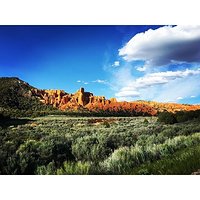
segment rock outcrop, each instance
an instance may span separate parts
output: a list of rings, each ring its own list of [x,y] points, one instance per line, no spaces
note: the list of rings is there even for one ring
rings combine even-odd
[[[159,112],[161,112],[166,111],[176,113],[174,112],[183,111],[189,111],[196,110],[200,109],[200,105],[192,105],[186,104],[170,103],[163,103],[151,101],[137,101],[141,103],[140,104],[148,105],[154,108]]]
[[[47,105],[52,105],[62,110],[64,110],[68,108],[76,108],[83,107],[90,102],[91,97],[93,97],[93,94],[89,92],[85,92],[84,89],[85,88],[81,88],[74,94],[69,94],[67,93],[63,90],[43,90],[33,89],[32,92],[33,95],[38,97],[42,103],[46,104]]]
[[[34,89],[30,92],[32,92],[32,95],[37,96],[40,100],[43,103],[47,105],[53,105],[55,107],[59,107],[59,106],[64,95],[68,93],[63,92],[65,91],[63,90],[42,90]]]
[[[142,115],[149,115],[153,116],[160,112],[166,111],[171,112],[176,112],[182,110],[187,111],[200,109],[200,105],[187,105],[172,103],[162,103],[142,101],[128,102],[117,102],[116,98],[107,99],[103,96],[94,96],[93,93],[87,92],[84,91],[84,88],[80,88],[76,93],[72,94],[67,93],[63,90],[43,90],[33,89],[29,95],[31,94],[38,97],[41,102],[47,105],[51,105],[61,110],[82,110],[86,109],[86,110],[98,112],[98,111],[121,112],[125,112]]]

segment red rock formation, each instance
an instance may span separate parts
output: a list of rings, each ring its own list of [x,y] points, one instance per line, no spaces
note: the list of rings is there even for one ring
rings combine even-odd
[[[200,105],[190,105],[186,104],[170,103],[163,103],[155,102],[139,101],[140,104],[149,105],[152,107],[154,107],[157,111],[161,112],[166,111],[176,113],[174,112],[183,111],[189,111],[196,110],[200,109]]]
[[[128,112],[138,114],[146,114],[154,116],[158,112],[167,111],[172,112],[176,112],[182,110],[188,111],[191,110],[195,110],[200,109],[200,105],[187,105],[172,103],[162,103],[142,101],[128,102],[118,102],[114,97],[108,100],[103,96],[93,96],[93,94],[89,92],[84,92],[84,88],[80,88],[77,92],[73,94],[69,94],[62,90],[43,90],[33,89],[30,94],[38,97],[42,103],[56,107],[61,110],[77,110],[86,109],[90,111],[102,111],[119,112],[123,111],[124,112]]]

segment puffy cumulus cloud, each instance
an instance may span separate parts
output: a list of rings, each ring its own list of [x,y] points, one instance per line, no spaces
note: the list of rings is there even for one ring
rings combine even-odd
[[[168,90],[173,90],[173,84],[179,85],[177,84],[183,81],[182,80],[188,77],[194,77],[200,74],[200,69],[192,70],[187,69],[183,71],[171,71],[161,72],[146,74],[145,76],[135,79],[134,78],[130,76],[126,76],[126,83],[128,84],[123,83],[124,86],[120,88],[118,92],[116,93],[116,97],[126,97],[131,98],[140,97],[143,99],[148,99],[150,98],[159,100],[159,96],[164,102],[166,99],[166,95],[168,95]],[[177,91],[172,91],[175,93],[168,96],[173,96],[172,100],[181,100],[177,98],[180,97],[179,92],[185,88],[181,85],[182,88]],[[170,87],[166,89],[167,88],[156,88],[163,85],[170,85]],[[186,90],[183,96],[187,96],[186,92],[190,91],[189,92],[193,90],[188,88]],[[199,79],[199,75],[197,79],[194,78],[196,84],[198,79]],[[181,80],[182,81],[175,82],[173,82],[177,80]],[[193,85],[194,88],[198,88],[195,86]],[[119,73],[122,75],[123,77],[123,73]],[[194,82],[193,80],[190,81]],[[178,90],[177,86],[176,89]],[[130,79],[127,78],[129,77]]]
[[[145,66],[161,66],[170,64],[176,62],[200,62],[200,26],[165,26],[154,30],[150,29],[145,32],[136,34],[123,48],[119,49],[119,55],[123,57],[127,61],[132,61],[141,60],[145,61]]]
[[[191,95],[190,98],[195,98],[196,96],[195,95]]]

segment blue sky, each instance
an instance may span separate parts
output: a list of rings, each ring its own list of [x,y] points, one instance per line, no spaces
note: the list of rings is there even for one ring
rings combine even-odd
[[[200,69],[199,65],[200,59],[200,27],[196,26],[94,26],[0,26],[0,76],[15,76],[38,88],[45,89],[63,89],[69,93],[73,93],[81,87],[97,95],[103,95],[108,98],[115,97],[120,100],[125,100],[129,101],[141,99],[169,102],[190,103],[200,103],[200,93],[199,89],[200,85]]]

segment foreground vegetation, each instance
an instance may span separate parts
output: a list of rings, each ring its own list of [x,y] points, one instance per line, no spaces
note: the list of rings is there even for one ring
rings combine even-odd
[[[106,117],[102,118],[98,117],[69,117],[61,116],[49,116],[33,118],[17,119],[21,121],[9,122],[10,118],[6,118],[7,126],[1,125],[0,132],[0,174],[97,174],[190,174],[200,168],[199,160],[200,156],[200,129],[199,118],[180,123],[168,124],[158,122],[156,117]]]
[[[175,174],[179,175],[186,174],[191,174],[191,171],[195,172],[199,167],[200,165],[200,145],[196,145],[188,148],[185,148],[177,152],[176,152],[172,155],[160,160],[150,163],[145,164],[133,170],[132,174],[150,174],[171,175]]]

